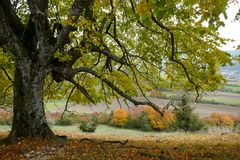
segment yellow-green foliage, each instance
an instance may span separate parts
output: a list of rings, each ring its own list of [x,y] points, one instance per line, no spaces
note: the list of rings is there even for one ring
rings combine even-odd
[[[150,125],[151,123],[152,128],[162,130],[167,129],[172,125],[174,121],[174,117],[173,113],[169,111],[165,111],[164,116],[162,116],[151,107],[149,106],[145,106],[144,109],[145,112],[147,113],[150,120]]]
[[[115,85],[125,92],[126,94],[136,96],[137,94],[136,87],[135,89],[134,83],[130,78],[123,73],[119,71],[113,71],[113,72],[109,74],[107,78],[109,79],[107,80],[116,81],[115,84]]]
[[[208,125],[215,126],[223,127],[225,126],[232,127],[230,128],[234,127],[234,122],[231,116],[226,114],[214,113],[212,113],[210,117],[206,118],[205,121]]]
[[[120,127],[124,127],[127,121],[128,117],[127,111],[126,110],[122,108],[119,108],[115,110],[113,114],[113,121],[114,125]]]

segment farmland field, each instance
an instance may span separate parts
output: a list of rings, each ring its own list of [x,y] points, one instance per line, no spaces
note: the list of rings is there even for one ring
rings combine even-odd
[[[197,103],[193,104],[194,109],[195,107],[195,112],[197,113],[202,117],[207,116],[214,112],[225,113],[237,115],[240,111],[240,94],[231,93],[229,94],[231,96],[227,96],[228,94],[225,92],[218,92],[214,94],[216,95],[210,95],[206,98],[209,100],[209,103]],[[70,106],[69,110],[78,113],[82,114],[83,113],[104,112],[108,112],[108,113],[120,107],[120,106],[116,100],[114,100],[111,105],[107,106],[106,104],[102,103],[100,103],[94,106],[92,105],[82,105],[78,104]],[[62,112],[64,109],[65,104],[64,101],[60,101],[62,102],[56,102],[57,106],[53,107],[51,105],[51,109],[48,109],[52,112]],[[166,99],[154,98],[150,98],[150,100],[160,106],[163,106],[165,105],[170,101]],[[223,100],[224,104],[210,104],[212,100],[215,100],[215,102],[220,102]],[[122,102],[123,107],[124,107],[129,110],[129,107],[125,105],[124,106],[124,102]],[[132,109],[133,108],[135,107],[130,102],[129,105]],[[225,104],[226,103],[234,104],[236,106],[230,106],[229,104]],[[48,103],[47,106],[48,108]]]
[[[237,84],[233,85],[235,84],[227,84],[229,85],[225,85],[224,88],[227,90],[235,92],[239,92],[240,94],[240,85],[235,85]]]
[[[208,93],[206,97],[205,95],[202,100],[209,103],[223,104],[227,105],[240,106],[240,95],[239,93],[223,92],[216,92],[212,93]]]

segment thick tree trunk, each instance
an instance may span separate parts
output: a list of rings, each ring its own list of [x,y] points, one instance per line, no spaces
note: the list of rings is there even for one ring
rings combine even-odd
[[[15,71],[14,90],[13,111],[14,115],[13,118],[12,129],[7,139],[10,141],[14,141],[18,138],[23,137],[34,138],[32,137],[53,138],[54,135],[47,123],[45,114],[44,110],[43,97],[43,91],[44,79],[46,75],[45,73],[45,69],[37,66],[25,65],[27,67],[16,67]]]

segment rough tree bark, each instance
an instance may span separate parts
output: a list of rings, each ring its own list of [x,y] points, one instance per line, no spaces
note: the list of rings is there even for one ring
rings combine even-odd
[[[37,2],[28,1],[31,12],[31,14],[27,25],[23,25],[17,15],[12,5],[10,0],[0,0],[0,46],[5,45],[12,53],[14,57],[15,63],[14,87],[13,110],[13,117],[12,130],[6,140],[11,142],[20,137],[27,137],[31,138],[36,137],[50,138],[54,137],[54,134],[48,126],[44,110],[43,99],[43,90],[44,80],[50,72],[50,59],[55,51],[53,46],[49,45],[48,41],[50,34],[50,29],[47,18],[47,12],[48,0],[41,0]]]
[[[13,111],[14,115],[13,118],[12,129],[8,137],[8,141],[13,141],[20,137],[27,137],[32,138],[34,137],[53,138],[54,134],[49,127],[47,123],[45,114],[44,110],[43,99],[42,95],[44,79],[46,75],[44,68],[40,68],[37,66],[29,66],[27,63],[26,67],[18,67],[16,64],[15,72],[14,94]],[[30,74],[23,75],[22,72],[28,73]],[[20,68],[24,68],[21,72]]]

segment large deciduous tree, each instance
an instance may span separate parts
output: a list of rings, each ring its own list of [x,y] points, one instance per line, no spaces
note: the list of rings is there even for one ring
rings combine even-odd
[[[189,0],[81,0],[0,0],[0,45],[1,75],[3,75],[1,82],[2,89],[7,91],[13,82],[13,110],[14,114],[12,128],[8,138],[14,140],[19,137],[41,137],[50,138],[55,136],[47,124],[44,109],[44,97],[53,98],[58,94],[46,94],[55,86],[59,87],[55,91],[64,92],[69,90],[70,94],[66,96],[76,101],[96,103],[103,99],[108,102],[111,97],[122,97],[136,105],[148,104],[161,114],[162,110],[147,99],[145,92],[161,86],[176,89],[195,90],[198,96],[205,90],[214,90],[225,80],[218,72],[219,66],[229,63],[229,55],[217,48],[226,41],[218,36],[217,28],[223,24],[219,18],[221,14],[225,15],[225,10],[227,6],[227,0],[207,0],[203,1]],[[145,97],[146,101],[139,101],[134,98],[139,95]]]

